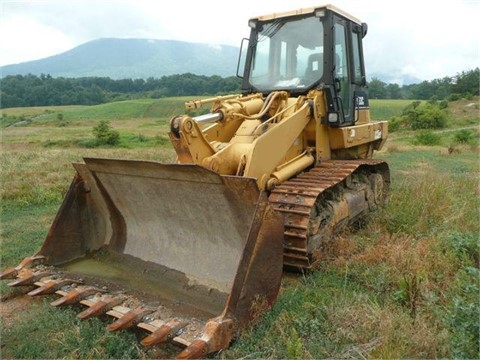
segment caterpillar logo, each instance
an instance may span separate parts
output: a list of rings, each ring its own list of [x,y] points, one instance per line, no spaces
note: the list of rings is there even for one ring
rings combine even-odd
[[[369,106],[368,96],[366,92],[360,90],[356,90],[358,91],[355,91],[354,96],[355,104],[356,108],[368,108]]]

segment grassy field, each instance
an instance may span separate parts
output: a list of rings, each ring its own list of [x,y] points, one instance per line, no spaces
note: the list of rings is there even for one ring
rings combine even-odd
[[[372,119],[377,120],[387,120],[395,116],[399,116],[402,112],[405,107],[413,101],[409,100],[405,100],[393,99],[385,100],[371,99],[369,100],[371,111],[371,115]]]
[[[374,155],[389,162],[392,178],[391,193],[387,207],[374,213],[367,224],[354,231],[342,233],[331,245],[320,269],[304,276],[286,275],[278,301],[273,309],[248,330],[227,350],[215,355],[216,358],[279,358],[298,359],[321,358],[479,358],[479,264],[478,241],[480,198],[479,194],[478,99],[474,108],[464,101],[448,106],[451,114],[447,131],[437,132],[441,140],[437,146],[415,145],[415,133],[403,132],[393,133],[384,149]],[[167,141],[168,122],[171,116],[182,112],[183,99],[171,99],[126,101],[89,107],[64,107],[3,109],[1,121],[2,136],[0,197],[1,223],[0,268],[15,265],[24,257],[39,249],[74,173],[71,163],[87,156],[174,161],[175,155]],[[139,334],[132,331],[115,334],[106,332],[101,318],[82,322],[76,319],[76,308],[52,309],[49,303],[52,299],[30,299],[1,282],[1,358],[76,358],[150,358],[156,355],[138,346]],[[92,129],[101,120],[110,120],[113,127],[120,132],[120,144],[114,147],[89,147],[93,138]],[[372,116],[377,120],[399,115],[408,102],[371,100]],[[453,134],[465,125],[476,126],[477,139],[472,143],[455,143]]]

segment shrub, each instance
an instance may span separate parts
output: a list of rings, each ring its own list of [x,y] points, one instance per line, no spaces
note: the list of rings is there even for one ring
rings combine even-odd
[[[109,120],[101,120],[96,127],[93,128],[93,133],[99,144],[115,145],[118,144],[120,136],[118,131],[114,130],[111,126]]]
[[[428,103],[432,105],[436,105],[438,103],[438,99],[436,95],[433,95],[428,101]]]
[[[437,106],[434,106],[430,104],[425,105],[417,108],[411,116],[411,126],[413,130],[422,129],[437,129],[446,127],[447,121],[447,116],[445,112]]]
[[[440,109],[444,109],[448,108],[448,102],[447,100],[443,100],[439,102],[438,105]]]
[[[462,97],[462,95],[457,93],[455,93],[451,94],[448,98],[448,101],[456,101],[461,99]]]
[[[448,102],[444,101],[439,102],[433,97],[429,102],[423,104],[419,101],[415,101],[411,103],[403,109],[401,119],[401,125],[393,123],[394,131],[398,129],[397,126],[400,127],[414,130],[423,129],[437,129],[446,127],[447,123],[447,114],[445,110],[448,106]]]
[[[404,118],[395,116],[390,119],[388,123],[388,128],[389,132],[393,132],[397,131],[406,127],[405,124]]]
[[[441,141],[441,139],[440,135],[428,130],[424,131],[423,131],[416,133],[414,139],[414,143],[417,145],[423,145],[430,146],[439,145]]]
[[[454,140],[456,143],[460,143],[467,144],[474,141],[475,137],[475,132],[470,129],[463,129],[456,131],[454,134]]]

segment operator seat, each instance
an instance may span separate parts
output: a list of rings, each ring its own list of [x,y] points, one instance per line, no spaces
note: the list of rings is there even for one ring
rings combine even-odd
[[[308,58],[307,67],[305,74],[305,81],[308,83],[312,83],[317,80],[321,78],[323,74],[323,53],[313,53],[315,54],[311,54]]]

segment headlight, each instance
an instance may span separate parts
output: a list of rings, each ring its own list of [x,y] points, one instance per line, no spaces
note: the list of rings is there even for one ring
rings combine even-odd
[[[328,114],[328,122],[331,123],[337,123],[339,119],[338,114],[339,113],[331,112],[329,113]]]

